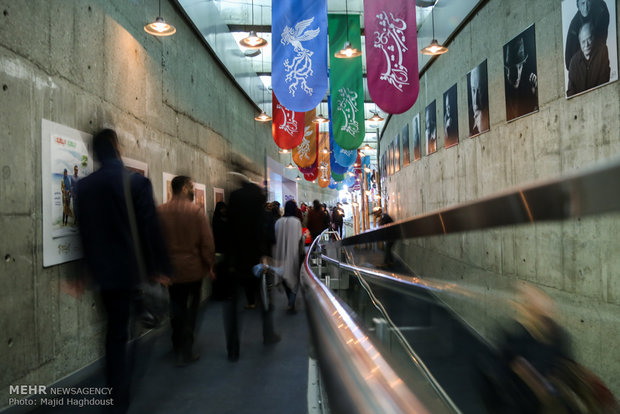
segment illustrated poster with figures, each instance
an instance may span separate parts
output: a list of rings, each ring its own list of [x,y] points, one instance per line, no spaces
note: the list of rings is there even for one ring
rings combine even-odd
[[[78,225],[78,218],[75,211],[77,187],[78,181],[93,171],[92,150],[91,146],[92,135],[43,119],[42,124],[42,191],[43,215],[43,266],[47,267],[81,258],[83,254],[79,238]]]

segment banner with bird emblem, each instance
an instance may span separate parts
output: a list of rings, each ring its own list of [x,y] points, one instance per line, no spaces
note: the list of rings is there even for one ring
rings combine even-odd
[[[344,150],[356,150],[362,142],[365,134],[363,78],[362,57],[342,58],[337,58],[333,55],[344,47],[345,43],[350,42],[353,47],[360,50],[361,46],[360,15],[352,15],[330,14],[328,18],[330,61],[330,94],[332,101],[330,119],[333,124],[333,133],[335,142]]]
[[[316,159],[317,138],[318,130],[318,124],[313,123],[312,121],[316,115],[316,109],[312,109],[312,110],[305,112],[304,129],[304,133],[300,144],[293,149],[293,159],[297,166],[303,168],[312,166]]]
[[[397,114],[403,113],[413,106],[417,99],[419,91],[418,56],[417,43],[416,10],[415,2],[408,0],[394,0],[388,1],[364,0],[365,45],[367,68],[367,80],[369,92],[372,99],[381,109],[388,113]]]
[[[272,135],[278,147],[284,149],[292,149],[298,146],[302,142],[304,131],[305,113],[290,110],[280,103],[274,92],[272,102]]]
[[[324,97],[328,87],[327,62],[327,0],[279,0],[272,3],[272,80],[273,90],[279,100],[286,108],[300,112],[304,112],[316,107]]]

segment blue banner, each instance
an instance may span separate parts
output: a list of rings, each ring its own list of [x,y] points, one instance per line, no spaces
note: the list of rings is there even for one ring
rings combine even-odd
[[[327,90],[328,85],[327,62],[327,0],[279,0],[272,3],[272,82],[273,90],[281,104],[293,111],[304,112],[315,108],[322,100]]]

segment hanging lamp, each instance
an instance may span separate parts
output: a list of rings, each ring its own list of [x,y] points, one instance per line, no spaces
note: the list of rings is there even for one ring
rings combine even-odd
[[[379,115],[378,112],[376,104],[375,105],[375,111],[370,111],[373,115],[369,118],[366,120],[373,122],[379,122],[384,120],[384,118]]]
[[[444,46],[440,45],[435,37],[434,28],[434,6],[431,11],[432,27],[432,31],[433,37],[431,43],[427,46],[421,50],[421,54],[428,55],[434,56],[443,54],[447,52],[448,48]]]
[[[361,56],[362,52],[352,46],[349,40],[349,35],[348,12],[348,0],[345,0],[346,31],[347,35],[347,39],[342,49],[335,53],[334,56],[337,58],[352,58]]]
[[[254,119],[259,122],[267,122],[272,120],[272,118],[261,108],[261,113],[257,116]],[[264,98],[265,87],[262,83],[262,81],[261,80],[262,90],[262,102],[264,103],[265,99]],[[262,55],[261,58],[261,69],[264,70],[264,59]]]
[[[313,123],[324,123],[329,122],[329,119],[323,116],[321,112],[318,114],[320,115],[316,115],[312,120]],[[321,103],[319,103],[319,111],[321,111]]]
[[[265,47],[268,43],[266,39],[259,37],[253,28],[247,36],[239,41],[239,44],[244,47],[251,49],[259,49]],[[252,19],[251,17],[252,26],[254,26],[253,0],[252,0],[251,5],[252,11],[251,9],[251,13]]]
[[[144,30],[148,33],[155,36],[168,36],[173,35],[176,31],[175,27],[165,22],[165,21],[161,15],[161,0],[159,0],[159,10],[158,17],[156,17],[155,21],[144,26]]]

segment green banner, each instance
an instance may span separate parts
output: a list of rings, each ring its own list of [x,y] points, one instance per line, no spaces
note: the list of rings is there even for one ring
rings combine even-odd
[[[337,174],[332,171],[331,172],[331,177],[335,180],[333,181],[339,182],[344,180],[345,175],[343,174]]]
[[[331,108],[330,120],[333,124],[334,139],[339,146],[346,150],[354,150],[360,146],[365,136],[365,130],[362,57],[346,58],[337,58],[333,55],[342,49],[347,41],[347,18],[348,20],[348,40],[354,48],[361,51],[360,15],[329,14],[328,19],[329,50],[330,68],[330,94],[332,103]]]

